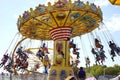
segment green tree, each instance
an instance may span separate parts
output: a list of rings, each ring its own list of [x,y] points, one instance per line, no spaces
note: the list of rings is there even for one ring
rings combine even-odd
[[[115,65],[112,67],[107,67],[105,64],[104,66],[98,65],[93,65],[95,66],[91,66],[89,72],[86,73],[90,73],[95,76],[104,75],[104,74],[107,75],[112,75],[116,76],[120,74],[120,66],[119,65]],[[87,69],[87,71],[88,71],[88,70]]]
[[[92,66],[90,70],[90,71],[94,76],[103,75],[103,68],[105,67],[101,66],[97,65],[99,66]]]

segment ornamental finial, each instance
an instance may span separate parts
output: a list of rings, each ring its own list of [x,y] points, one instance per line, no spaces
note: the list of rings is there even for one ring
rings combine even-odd
[[[53,11],[52,6],[50,2],[48,2],[48,11],[52,12]]]

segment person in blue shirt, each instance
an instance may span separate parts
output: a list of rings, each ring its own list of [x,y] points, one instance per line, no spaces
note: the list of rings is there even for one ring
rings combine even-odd
[[[78,72],[78,76],[80,80],[85,80],[86,76],[86,72],[84,71],[83,67],[80,67],[80,71]]]

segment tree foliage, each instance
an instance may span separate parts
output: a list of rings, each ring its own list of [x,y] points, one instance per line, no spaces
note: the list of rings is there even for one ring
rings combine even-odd
[[[119,65],[115,65],[112,67],[108,67],[104,65],[105,66],[99,65],[93,65],[95,66],[91,66],[89,72],[87,72],[87,73],[91,72],[90,73],[95,76],[104,75],[115,75],[116,76],[120,74],[120,66]]]

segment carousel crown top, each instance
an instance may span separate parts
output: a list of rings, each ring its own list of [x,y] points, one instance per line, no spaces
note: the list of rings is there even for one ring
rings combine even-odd
[[[45,5],[39,4],[33,11],[33,8],[31,8],[27,11],[23,11],[25,12],[23,14],[19,16],[17,23],[18,29],[20,33],[24,36],[28,38],[40,40],[52,40],[51,35],[49,34],[51,30],[56,29],[54,28],[66,27],[70,27],[72,30],[72,37],[78,36],[92,31],[93,30],[98,27],[100,22],[102,22],[102,12],[99,6],[97,7],[94,3],[90,3],[88,2],[84,3],[81,1],[80,0],[72,2],[71,0],[67,1],[68,0],[59,0],[56,2],[54,2],[53,6],[49,1],[47,6]]]

